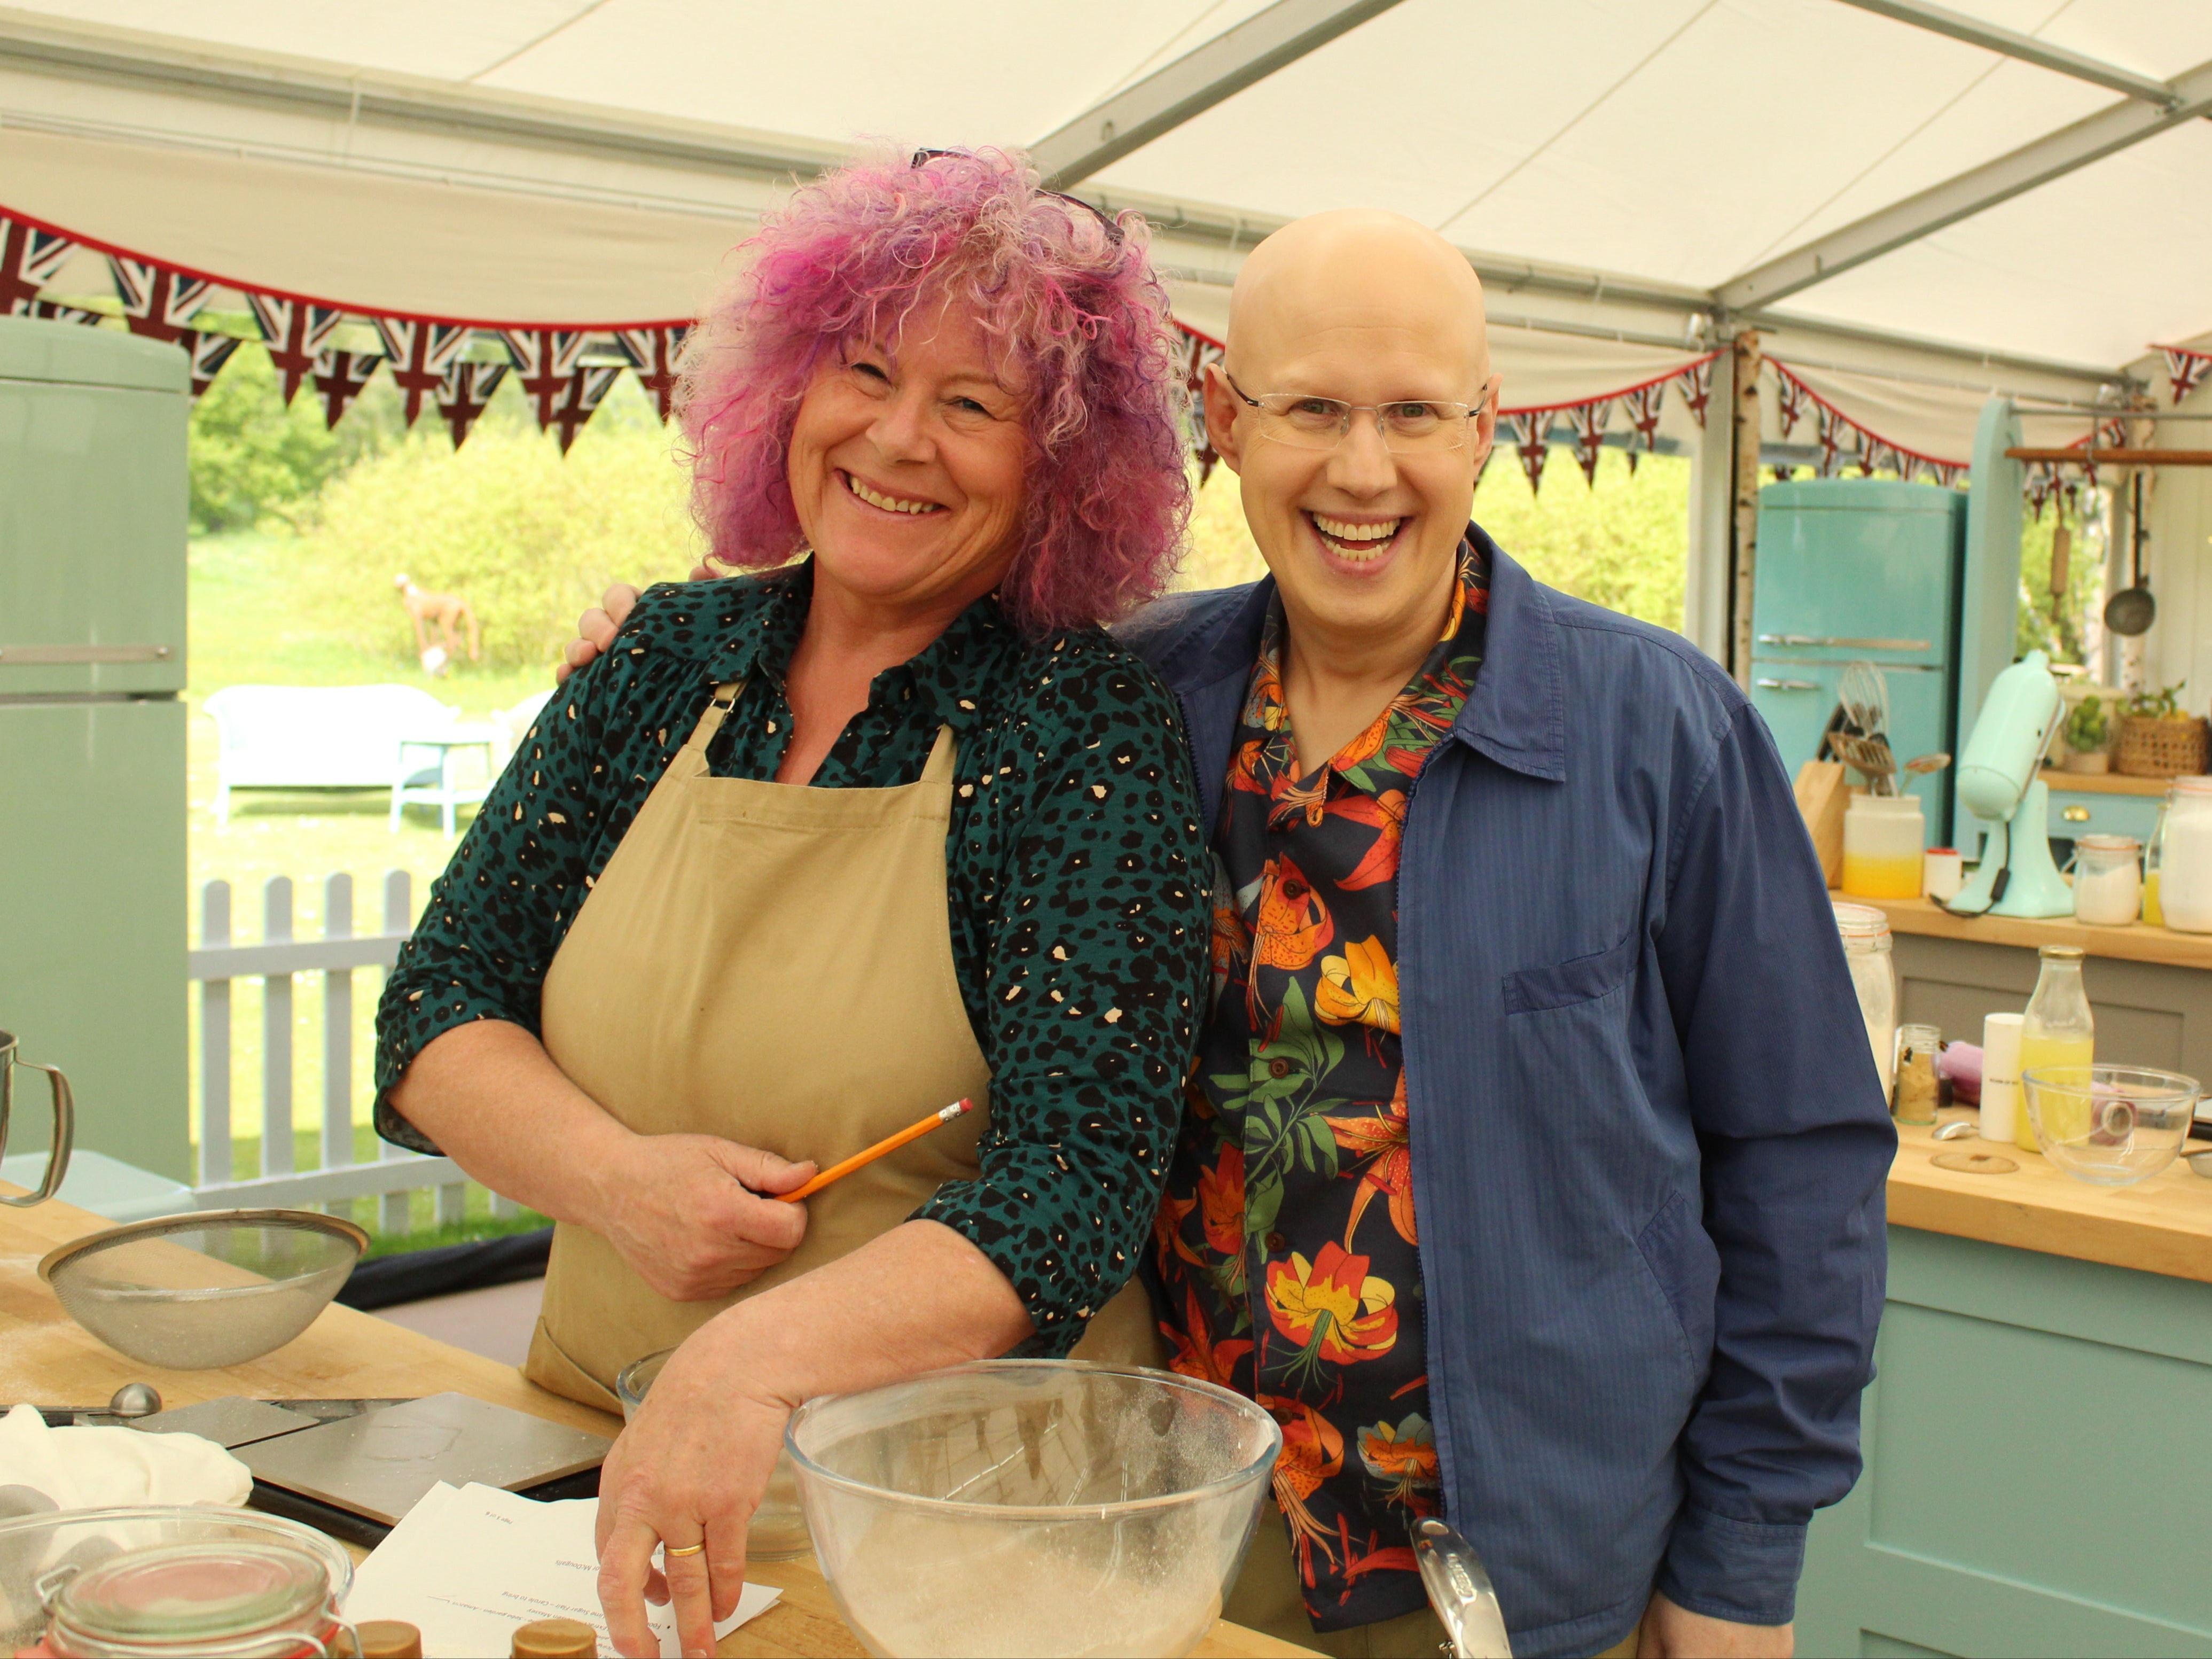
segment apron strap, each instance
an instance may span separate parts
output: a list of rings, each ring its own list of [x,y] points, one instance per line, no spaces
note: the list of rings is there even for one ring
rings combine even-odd
[[[717,684],[712,697],[681,752],[697,752],[703,756],[703,751],[716,734],[746,683],[743,680]]]
[[[957,763],[957,744],[954,729],[949,723],[940,726],[920,781],[950,788]]]

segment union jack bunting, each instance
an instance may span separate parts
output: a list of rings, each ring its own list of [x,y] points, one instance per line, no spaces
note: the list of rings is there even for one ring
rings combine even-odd
[[[317,354],[314,379],[325,408],[326,427],[333,428],[384,360],[380,354],[356,352],[325,348]]]
[[[1712,378],[1712,358],[1708,358],[1685,369],[1674,378],[1681,387],[1684,401],[1701,429],[1705,426]]]
[[[82,325],[97,326],[102,320],[104,313],[42,300],[32,301],[27,314],[40,319],[68,322]]]
[[[1899,470],[1899,455],[1893,447],[1861,430],[1863,441],[1859,459],[1860,470],[1863,476],[1870,476],[1877,471]]]
[[[1854,430],[1837,411],[1825,404],[1817,404],[1815,410],[1817,431],[1821,456],[1817,466],[1818,476],[1823,478],[1835,478],[1841,471],[1840,456],[1843,437],[1846,432]]]
[[[108,259],[128,327],[135,333],[167,342],[178,342],[204,304],[212,286],[207,280],[188,276],[155,263],[112,254]]]
[[[65,237],[15,219],[0,216],[0,314],[33,315],[33,308],[42,286],[54,276],[76,246]]]
[[[436,398],[447,370],[468,343],[471,331],[465,325],[430,323],[377,316],[374,320],[395,382],[404,394],[403,420],[410,427],[417,420],[425,400]]]
[[[1499,418],[1510,433],[1518,458],[1534,490],[1538,489],[1548,452],[1549,433],[1554,411],[1547,410],[1516,413],[1502,411]]]
[[[461,362],[451,364],[441,379],[436,395],[438,405],[447,424],[456,450],[464,443],[471,426],[483,413],[508,369],[507,364]]]
[[[1958,463],[1930,461],[1929,465],[1936,483],[1946,488],[1956,488],[1968,469]]]
[[[289,405],[307,380],[315,374],[318,357],[344,313],[339,308],[249,291],[245,295],[262,334],[271,362],[281,378],[283,401]]]
[[[1635,389],[1623,395],[1622,399],[1633,429],[1638,435],[1646,452],[1655,451],[1658,426],[1662,416],[1666,383],[1662,382]],[[1632,458],[1635,452],[1632,447],[1629,452]]]
[[[191,361],[191,395],[195,401],[207,392],[219,372],[242,342],[239,336],[185,329],[179,337],[178,343],[185,348]]]
[[[1223,348],[1194,331],[1184,331],[1181,362],[1193,453],[1200,471],[1200,481],[1202,486],[1220,459],[1212,445],[1206,422],[1204,403],[1204,384],[1206,368],[1223,360]]]
[[[1777,363],[1775,367],[1778,386],[1777,410],[1779,436],[1786,441],[1802,416],[1810,398],[1805,386]]]
[[[641,386],[652,395],[664,423],[672,416],[673,398],[679,378],[678,363],[691,328],[687,324],[657,329],[624,329],[613,331],[617,345],[629,362]]]
[[[1574,449],[1589,485],[1593,488],[1601,452],[1602,438],[1613,410],[1613,399],[1601,399],[1575,406],[1567,412],[1575,434]]]
[[[2034,463],[2028,470],[2026,484],[2026,498],[2035,520],[2039,523],[2044,507],[2057,488],[2058,479],[2055,465],[2051,462]]]
[[[538,425],[544,429],[554,425],[556,408],[565,396],[587,337],[584,330],[501,330],[498,335],[516,370],[522,390],[534,401]]]
[[[2172,403],[2179,404],[2188,397],[2212,368],[2212,354],[2183,348],[2163,346],[2159,348],[2163,356],[2169,376]]]
[[[578,368],[568,379],[566,389],[554,408],[553,422],[557,430],[560,447],[564,455],[622,372],[620,365],[589,365]]]

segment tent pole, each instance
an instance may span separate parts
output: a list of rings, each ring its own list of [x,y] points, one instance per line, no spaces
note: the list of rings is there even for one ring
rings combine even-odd
[[[1729,666],[1739,686],[1748,691],[1751,678],[1752,639],[1761,428],[1760,339],[1757,330],[1745,329],[1732,342],[1733,388],[1729,402],[1733,453],[1733,495]]]
[[[1733,404],[1733,355],[1724,349],[1713,362],[1706,416],[1697,433],[1692,455],[1683,630],[1692,643],[1723,666],[1731,660],[1729,620],[1733,584],[1734,422],[1723,415]]]

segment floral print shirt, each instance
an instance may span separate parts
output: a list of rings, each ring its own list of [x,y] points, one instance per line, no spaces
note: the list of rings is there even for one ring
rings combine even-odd
[[[953,726],[959,744],[945,854],[952,962],[970,1023],[992,1071],[991,1124],[980,1146],[980,1178],[946,1184],[916,1214],[961,1231],[1007,1275],[1037,1327],[1023,1353],[1065,1354],[1096,1310],[1135,1273],[1181,1112],[1180,1093],[1203,994],[1206,929],[1200,810],[1175,699],[1144,665],[1096,628],[1025,638],[988,597],[967,608],[921,654],[876,677],[866,708],[848,722],[811,787],[877,788],[915,782],[941,726]],[[745,687],[705,754],[712,775],[768,780],[780,765],[793,726],[783,681],[811,603],[812,565],[803,562],[763,574],[648,589],[605,658],[568,680],[544,710],[465,836],[388,980],[377,1012],[377,1129],[387,1139],[423,1152],[436,1148],[390,1105],[389,1091],[428,1042],[468,1021],[497,1018],[538,1030],[540,986],[563,937],[652,787],[693,731],[716,684],[742,680]]]
[[[1280,679],[1283,619],[1279,599],[1269,616],[1239,725],[1214,848],[1213,994],[1148,1266],[1178,1369],[1257,1398],[1282,1425],[1285,1445],[1273,1479],[1316,1626],[1325,1631],[1384,1621],[1426,1604],[1407,1538],[1411,1519],[1439,1510],[1437,1455],[1431,1425],[1395,959],[1397,870],[1407,800],[1431,749],[1457,718],[1483,654],[1489,571],[1473,547],[1462,546],[1460,583],[1441,639],[1405,689],[1367,729],[1312,775],[1301,776]]]

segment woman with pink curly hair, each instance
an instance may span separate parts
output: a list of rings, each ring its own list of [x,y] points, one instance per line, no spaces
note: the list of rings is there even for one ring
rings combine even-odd
[[[1142,228],[1044,191],[1021,160],[986,150],[853,167],[801,190],[749,245],[743,275],[703,323],[688,356],[682,419],[694,459],[695,512],[728,580],[649,589],[602,657],[548,705],[458,850],[388,983],[379,1013],[379,1127],[389,1139],[452,1155],[471,1176],[556,1222],[532,1378],[609,1409],[631,1362],[674,1348],[603,1471],[601,1595],[623,1652],[656,1652],[641,1601],[672,1595],[686,1651],[711,1651],[710,1613],[728,1613],[780,1499],[773,1480],[785,1418],[801,1401],[1000,1352],[1144,1358],[1155,1340],[1135,1269],[1174,1139],[1206,951],[1203,834],[1175,698],[1101,629],[1162,587],[1189,500],[1165,297],[1146,264]],[[975,1109],[797,1202],[811,1176],[959,1101]]]

